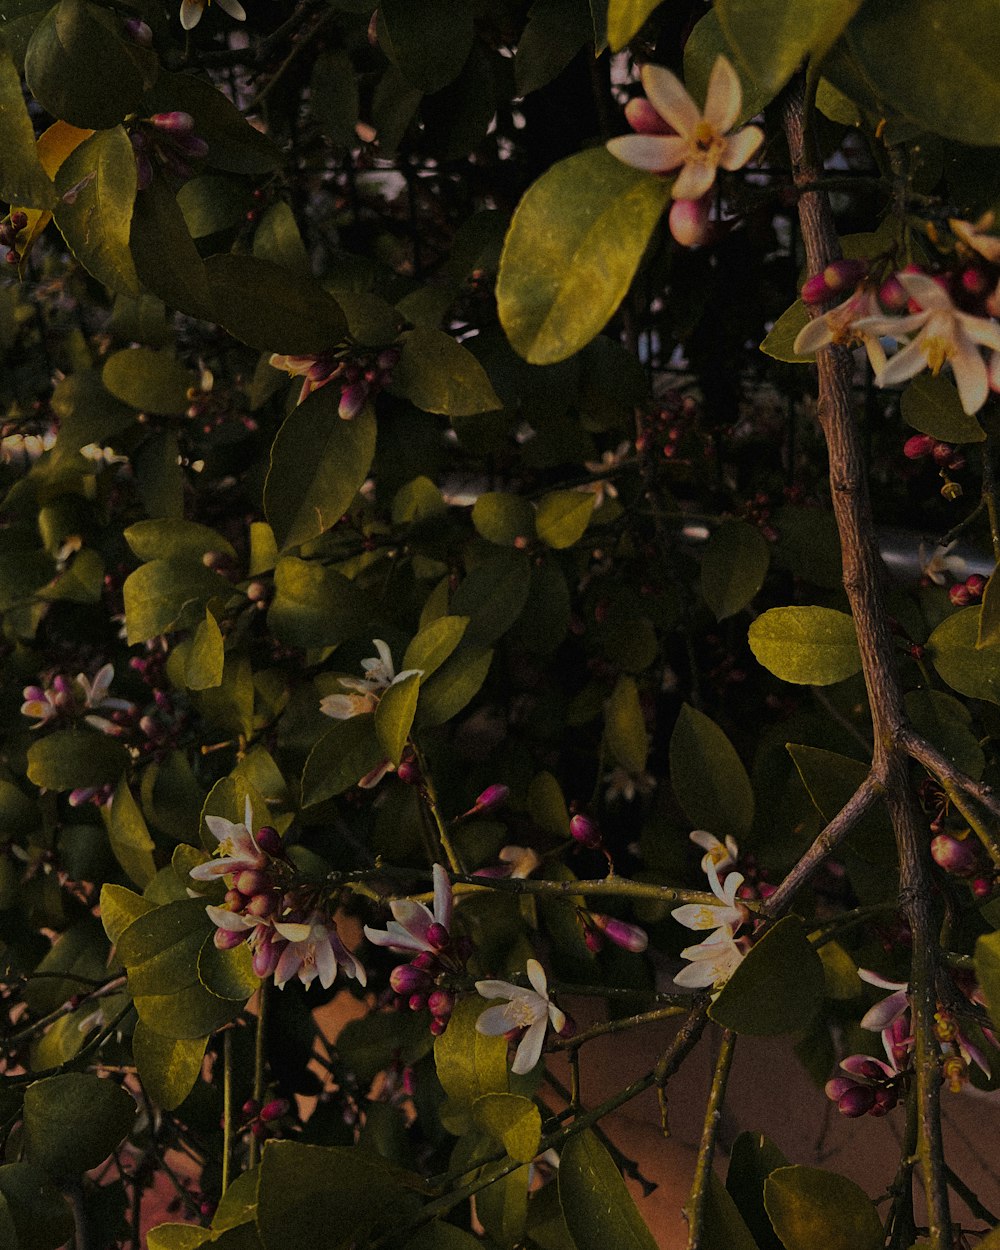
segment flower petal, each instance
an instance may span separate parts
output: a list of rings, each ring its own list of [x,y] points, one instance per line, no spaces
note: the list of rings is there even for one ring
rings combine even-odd
[[[873,1032],[880,1032],[895,1020],[902,1016],[909,1008],[908,996],[905,990],[900,990],[873,1006],[862,1018],[860,1022],[860,1027]]]
[[[719,160],[721,167],[728,171],[739,169],[748,163],[763,143],[765,133],[756,126],[748,126],[727,139]]]
[[[246,13],[242,5],[236,0],[218,0],[219,6],[230,16],[236,20],[241,21],[246,20]]]
[[[793,352],[797,355],[811,355],[833,341],[833,333],[827,316],[819,316],[811,321],[800,330],[793,343]]]
[[[703,117],[719,134],[727,134],[734,126],[742,105],[742,90],[738,74],[728,59],[720,54],[716,59],[711,71],[707,89]]]
[[[509,1004],[491,1006],[484,1010],[479,1016],[476,1023],[476,1031],[487,1036],[502,1036],[516,1026],[516,1021],[510,1013]]]
[[[925,274],[901,272],[897,275],[897,279],[910,297],[918,303],[923,310],[954,312],[954,306],[947,292],[932,278]]]
[[[180,11],[180,22],[183,29],[188,30],[193,29],[202,18],[204,7],[202,0],[182,0]]]
[[[526,995],[528,991],[507,981],[492,979],[483,979],[475,982],[475,987],[478,993],[486,998],[504,998],[511,999]]]
[[[276,932],[289,941],[295,943],[303,942],[309,939],[312,933],[312,928],[310,924],[290,922],[279,922],[275,921],[273,926]]]
[[[928,367],[928,361],[923,349],[922,334],[891,358],[876,379],[876,384],[880,387],[897,384],[910,379]]]
[[[653,172],[662,172],[672,170],[682,164],[688,149],[687,141],[679,136],[660,136],[632,134],[617,137],[607,142],[607,150],[619,160],[632,167]]]
[[[432,870],[434,895],[433,912],[435,920],[446,929],[450,928],[453,904],[453,897],[451,884],[447,873],[442,865],[434,864]]]
[[[984,358],[976,347],[970,345],[964,337],[956,338],[955,347],[950,357],[950,361],[957,388],[964,412],[969,415],[975,414],[985,403],[989,395],[989,376]]]
[[[716,169],[714,162],[708,161],[686,162],[671,189],[671,194],[674,200],[698,200],[709,191],[715,181]]]
[[[641,79],[647,96],[660,116],[681,135],[687,136],[692,134],[701,120],[701,115],[695,103],[679,78],[665,67],[648,63],[642,68]]]
[[[517,1047],[514,1061],[511,1066],[511,1072],[518,1075],[522,1075],[532,1071],[540,1059],[547,1025],[547,1021],[544,1017],[530,1026]]]
[[[526,967],[528,978],[536,993],[542,998],[547,1000],[547,981],[545,972],[540,962],[533,958],[528,960]]]

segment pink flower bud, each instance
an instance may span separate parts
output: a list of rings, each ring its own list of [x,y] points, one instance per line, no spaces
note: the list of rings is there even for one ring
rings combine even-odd
[[[965,584],[959,583],[951,586],[948,593],[950,601],[953,605],[961,607],[967,606],[971,603],[972,598]]]
[[[253,970],[256,975],[263,979],[272,975],[279,961],[281,953],[286,943],[268,941],[262,943],[254,953],[252,963]]]
[[[987,877],[977,877],[971,883],[971,888],[975,897],[979,898],[988,897],[992,891],[992,882]]]
[[[138,18],[129,18],[124,21],[123,26],[129,40],[139,47],[150,48],[153,43],[153,32],[146,22]]]
[[[965,586],[969,593],[972,599],[979,599],[982,595],[985,589],[987,583],[987,579],[980,575],[973,574],[966,579]]]
[[[246,905],[245,910],[245,915],[258,919],[265,919],[274,913],[278,905],[278,896],[276,891],[260,892],[250,899]]]
[[[251,897],[269,888],[270,882],[265,874],[253,869],[246,869],[238,873],[234,880],[234,886],[241,894]]]
[[[599,849],[603,843],[600,831],[596,823],[589,817],[579,812],[571,818],[570,825],[570,831],[573,838],[583,846],[589,849]]]
[[[444,1018],[435,1016],[431,1019],[429,1027],[430,1032],[435,1036],[440,1036],[446,1031],[448,1021]]]
[[[290,1107],[288,1100],[283,1098],[275,1098],[266,1103],[260,1110],[260,1119],[266,1122],[272,1122],[281,1118],[287,1114]]]
[[[677,243],[685,247],[699,246],[707,240],[709,232],[710,197],[706,196],[698,200],[690,200],[678,199],[673,202],[668,219],[670,233]]]
[[[427,1005],[426,995],[415,993],[408,997],[408,1005],[410,1010],[415,1012],[424,1010]]]
[[[633,130],[641,134],[674,134],[673,129],[656,110],[648,99],[644,97],[637,97],[627,102],[624,111],[626,120]]]
[[[241,1110],[243,1115],[248,1119],[257,1115],[260,1108],[259,1104],[254,1098],[249,1098],[243,1104]]]
[[[454,1008],[455,1000],[454,994],[446,990],[436,989],[430,993],[427,999],[427,1005],[433,1015],[443,1017],[450,1016]]]
[[[27,226],[28,222],[28,217],[24,211],[18,210],[13,213],[10,218],[11,224],[15,231],[19,232]]]
[[[952,874],[963,877],[971,876],[980,868],[979,843],[970,837],[959,839],[942,832],[931,841],[931,855],[939,867]]]
[[[920,459],[932,453],[937,444],[937,440],[926,434],[917,434],[909,438],[904,444],[903,453],[906,458],[913,460]]]
[[[424,971],[430,971],[436,968],[438,964],[438,960],[436,956],[429,952],[419,952],[411,961],[412,966]]]
[[[490,811],[503,805],[507,802],[510,792],[508,786],[501,784],[493,784],[481,793],[477,798],[471,812],[478,812]]]
[[[396,773],[397,777],[406,784],[413,785],[417,784],[421,781],[421,776],[419,768],[413,759],[403,759],[397,768]]]
[[[430,982],[426,973],[410,964],[403,964],[394,968],[389,976],[390,985],[395,992],[402,995],[408,995],[426,989]]]
[[[867,1086],[853,1085],[837,1098],[838,1110],[844,1115],[851,1118],[856,1118],[871,1112],[875,1105],[877,1091]]]
[[[961,273],[960,280],[962,289],[969,295],[976,297],[983,295],[988,287],[988,281],[986,275],[980,270],[974,267],[968,267]]]
[[[246,933],[242,931],[233,931],[217,927],[213,939],[215,947],[220,950],[226,950],[233,949],[241,944],[245,939]]]
[[[446,927],[442,924],[435,922],[430,925],[426,931],[425,937],[427,942],[438,951],[445,949],[450,943],[450,936]]]
[[[809,277],[803,285],[801,291],[801,299],[808,304],[820,303],[827,299],[830,293],[827,288],[824,271]]]
[[[284,850],[284,846],[281,836],[273,826],[261,826],[255,837],[256,842],[261,851],[272,857],[281,856]]]
[[[898,312],[903,310],[907,305],[909,298],[907,292],[897,278],[893,276],[886,280],[879,289],[878,298],[883,308],[890,312]]]
[[[603,932],[606,938],[619,948],[627,950],[633,953],[640,953],[646,950],[648,945],[648,936],[644,930],[638,926],[610,917],[594,915],[593,920]]]
[[[875,1117],[880,1117],[885,1115],[898,1104],[898,1092],[894,1089],[882,1087],[874,1090],[874,1105],[868,1113]]]
[[[931,455],[935,463],[943,468],[948,465],[952,458],[954,453],[954,448],[950,445],[944,442],[936,442],[931,451]]]
[[[346,386],[342,391],[338,408],[338,415],[343,420],[351,420],[358,416],[364,408],[368,395],[368,387],[362,380]]]
[[[168,134],[177,135],[185,135],[194,132],[195,120],[191,114],[183,111],[171,111],[152,115],[148,120],[153,127]]]
[[[603,937],[599,931],[593,927],[587,926],[584,930],[584,940],[588,950],[595,954],[599,952],[603,949],[604,943]]]
[[[867,273],[867,263],[863,260],[842,258],[828,265],[823,272],[823,277],[828,293],[832,295],[840,294],[855,287]]]

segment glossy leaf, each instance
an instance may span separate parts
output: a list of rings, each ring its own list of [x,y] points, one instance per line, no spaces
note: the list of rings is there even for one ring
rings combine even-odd
[[[520,1095],[505,1093],[485,1093],[475,1100],[472,1109],[473,1119],[493,1137],[502,1143],[510,1158],[518,1162],[529,1163],[537,1155],[541,1134],[541,1115],[532,1100]]]
[[[793,345],[799,333],[810,320],[808,310],[800,298],[794,302],[779,318],[760,345],[760,350],[775,359],[791,363],[810,363],[816,358],[814,354],[803,355],[793,351]]]
[[[71,1072],[48,1077],[29,1086],[25,1093],[24,1108],[25,1153],[29,1161],[40,1166],[53,1176],[78,1175],[99,1165],[118,1145],[131,1128],[137,1114],[136,1103],[129,1093],[113,1081],[87,1073]]]
[[[218,532],[206,525],[187,520],[176,520],[166,521],[154,519],[137,522],[125,529],[123,536],[134,554],[141,561],[179,557],[190,557],[199,560],[208,552],[219,553],[235,558],[236,553],[231,543]]]
[[[190,403],[187,393],[194,380],[193,376],[172,353],[156,350],[146,347],[136,347],[114,353],[108,357],[103,367],[101,377],[106,389],[117,398],[137,409],[156,414],[169,415],[182,413]]]
[[[533,0],[515,55],[515,90],[518,95],[525,96],[549,83],[563,71],[583,45],[594,38],[589,10],[574,0]]]
[[[366,628],[366,602],[363,594],[351,580],[316,561],[307,561],[291,556],[282,556],[274,570],[274,597],[268,612],[268,625],[278,639],[287,645],[304,648],[335,646],[355,636]]]
[[[282,165],[283,155],[278,145],[249,122],[226,95],[206,80],[187,73],[161,73],[146,102],[150,112],[180,110],[190,113],[195,118],[195,133],[208,144],[207,165],[219,170],[254,177],[266,176]],[[271,350],[284,350],[273,346]]]
[[[156,867],[153,857],[154,845],[141,812],[132,795],[127,783],[122,779],[118,783],[107,820],[109,841],[116,858],[130,878],[141,888],[145,887],[156,874]]]
[[[973,606],[959,610],[946,617],[931,634],[926,645],[927,651],[940,677],[954,690],[968,697],[981,699],[994,703],[1000,703],[1000,644],[994,643],[982,648],[977,647],[979,628],[980,607]]]
[[[490,557],[472,569],[459,585],[452,598],[451,608],[457,614],[470,617],[464,639],[465,645],[488,646],[507,632],[518,618],[526,603],[530,585],[531,566],[526,556],[520,552],[511,552]]]
[[[459,74],[472,47],[473,39],[472,12],[463,0],[438,0],[434,5],[415,5],[409,0],[390,0],[380,6],[380,17],[386,26],[392,50],[392,57],[406,81],[422,92],[435,92],[443,88]]]
[[[152,910],[154,905],[140,895],[121,886],[107,882],[102,888],[100,897],[101,913],[101,922],[110,941],[114,944],[129,925],[140,916]]]
[[[607,37],[609,46],[614,53],[621,50],[639,31],[650,15],[660,4],[662,0],[609,0],[607,15]]]
[[[450,657],[462,640],[469,621],[469,617],[455,616],[441,616],[420,630],[407,647],[399,671],[415,669],[420,671],[425,682]]]
[[[824,749],[789,743],[787,749],[813,802],[825,821],[830,821],[853,796],[868,775],[868,764]],[[892,862],[895,854],[895,844],[887,810],[878,802],[858,821],[848,839],[850,847],[865,858],[878,862]]]
[[[155,1104],[165,1110],[173,1110],[186,1098],[200,1075],[207,1038],[184,1040],[165,1038],[153,1032],[140,1020],[136,1024],[132,1039],[133,1054],[144,1089]]]
[[[809,942],[802,921],[796,916],[786,916],[770,929],[754,945],[733,973],[709,1009],[709,1013],[716,1022],[738,1033],[754,1035],[770,1035],[796,1031],[806,1027],[815,1015],[822,1001],[824,983],[821,959]]]
[[[914,428],[937,439],[953,443],[982,442],[987,436],[976,417],[965,413],[955,387],[946,377],[927,374],[916,377],[907,386],[900,397],[900,411],[905,421]]]
[[[535,529],[535,513],[530,503],[519,496],[508,492],[486,492],[478,496],[472,510],[472,521],[478,533],[489,541],[501,546],[515,546],[520,538],[522,545],[534,537]]]
[[[546,364],[566,359],[599,334],[624,297],[658,221],[669,200],[670,180],[630,168],[601,148],[576,154],[550,168],[526,193],[515,212],[503,249],[496,290],[500,320],[512,345],[529,363]]]
[[[723,29],[744,70],[758,84],[773,96],[788,80],[806,57],[814,56],[819,60],[848,24],[863,0],[720,0],[715,7]]]
[[[506,1038],[481,1034],[475,1028],[476,1021],[490,1004],[478,994],[458,1001],[445,1033],[435,1040],[434,1057],[438,1078],[448,1098],[457,1104],[470,1108],[482,1094],[506,1094],[508,1085],[507,1045]]]
[[[223,635],[214,615],[207,608],[204,618],[198,625],[191,640],[191,644],[186,656],[184,672],[184,683],[190,690],[204,690],[220,686],[223,680],[225,655]]]
[[[593,512],[596,497],[592,492],[569,491],[554,491],[542,496],[537,505],[536,525],[539,538],[548,546],[557,550],[571,547],[582,538]]]
[[[750,604],[762,586],[770,564],[770,549],[760,530],[739,519],[729,519],[713,532],[704,551],[701,570],[701,589],[704,599],[718,620],[725,620]]]
[[[477,694],[485,681],[493,659],[493,649],[472,646],[462,648],[448,658],[421,687],[417,713],[417,723],[424,728],[442,724],[456,716]]]
[[[700,105],[704,102],[711,73],[719,54],[724,55],[736,68],[738,60],[723,31],[717,10],[713,8],[698,20],[684,46],[684,80],[687,90]],[[741,125],[762,112],[772,94],[747,75],[741,74],[742,102],[736,124]]]
[[[372,715],[368,714],[333,723],[313,747],[308,756],[302,776],[302,802],[305,807],[342,793],[353,786],[385,759],[385,751],[377,736]]]
[[[640,1214],[625,1183],[607,1150],[589,1129],[569,1138],[561,1152],[558,1185],[560,1203],[566,1224],[578,1250],[605,1250],[613,1246],[617,1250],[656,1250],[656,1243]]]
[[[203,944],[199,952],[197,964],[199,981],[211,994],[243,1005],[260,987],[260,980],[252,970],[252,955],[249,947],[244,943],[228,950],[221,950],[216,947],[212,938],[208,938]]]
[[[503,406],[484,370],[471,352],[442,331],[427,327],[419,327],[404,335],[401,356],[393,371],[392,388],[394,392],[404,396],[423,411],[457,417],[498,410]]]
[[[35,741],[28,751],[27,779],[40,787],[56,791],[64,791],[84,787],[98,787],[118,780],[128,763],[127,753],[121,743],[96,731],[67,729],[57,731]]]
[[[13,1224],[17,1238],[15,1250],[56,1250],[74,1238],[75,1222],[69,1205],[43,1170],[25,1161],[0,1165],[0,1194],[5,1212],[2,1222],[7,1225]]]
[[[124,129],[117,126],[112,129],[100,130],[76,147],[59,168],[55,182],[60,199],[54,210],[55,222],[71,251],[87,271],[113,291],[138,296],[141,289],[129,248],[132,213],[136,192],[136,166],[133,150]]]
[[[787,1161],[774,1142],[761,1133],[741,1132],[733,1143],[726,1180],[726,1190],[731,1196],[758,1250],[783,1250],[775,1234],[765,1209],[763,1188],[767,1177],[778,1168],[786,1166]]]
[[[25,104],[19,75],[7,51],[0,45],[0,145],[5,155],[0,170],[0,197],[9,204],[43,210],[51,208],[56,200],[55,190],[36,150],[34,130]]]
[[[386,756],[394,765],[398,765],[406,745],[416,710],[421,677],[417,674],[413,674],[403,680],[394,682],[383,694],[374,713],[374,720],[377,736]]]
[[[314,354],[332,350],[346,337],[347,323],[342,309],[315,279],[255,256],[229,254],[212,256],[205,263],[205,271],[217,321],[234,337],[259,350],[287,354]],[[338,390],[334,384],[319,391],[316,395]]]
[[[265,508],[281,552],[313,539],[336,523],[346,511],[368,475],[375,449],[375,418],[367,408],[352,421],[340,420],[337,411],[339,399],[335,386],[329,385],[315,392],[287,418],[273,444],[264,493]]]
[[[137,274],[143,286],[171,307],[197,318],[213,320],[214,310],[203,262],[193,242],[184,214],[164,176],[157,171],[150,185],[136,197],[131,224],[130,249]]]
[[[191,558],[154,559],[131,573],[124,583],[125,616],[129,643],[141,642],[179,627],[182,621],[190,623],[202,618],[205,606],[211,598],[227,592],[229,584],[206,567],[201,561]]]
[[[992,1021],[1000,1020],[1000,932],[994,932],[978,937],[975,947],[976,978],[985,996],[987,1010]]]
[[[854,623],[851,617],[836,610],[815,606],[771,608],[753,622],[749,631],[750,647],[759,663],[784,681],[797,684],[829,685],[844,680],[861,670],[861,662]]]
[[[946,755],[956,767],[977,781],[982,776],[985,766],[985,755],[972,725],[972,717],[967,707],[954,697],[942,691],[915,690],[907,692],[904,698],[906,712],[915,729]]]
[[[765,1206],[769,1217],[786,1250],[814,1250],[819,1243],[827,1250],[879,1250],[883,1243],[881,1220],[873,1203],[856,1183],[845,1177],[819,1169],[797,1165],[775,1169],[768,1177],[764,1185]]]
[[[685,814],[695,827],[707,829],[719,836],[730,834],[740,838],[748,834],[753,822],[754,796],[749,778],[740,758],[723,731],[709,718],[686,703],[681,709],[671,737],[669,752],[671,785]]]
[[[706,1250],[760,1250],[732,1196],[716,1174],[711,1173],[708,1183],[709,1187],[704,1218],[704,1231],[702,1244]]]

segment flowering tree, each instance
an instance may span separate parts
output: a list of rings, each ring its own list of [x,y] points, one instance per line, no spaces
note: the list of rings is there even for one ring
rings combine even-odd
[[[0,554],[4,743],[0,784],[0,949],[4,963],[0,1242],[17,1250],[142,1245],[144,1195],[173,1183],[176,1217],[147,1233],[149,1250],[282,1250],[323,1236],[334,1247],[648,1249],[656,1243],[620,1174],[628,1162],[600,1126],[605,1115],[652,1087],[665,1094],[707,1029],[719,1051],[686,1215],[691,1250],[997,1245],[990,1211],[944,1158],[941,1100],[1000,1082],[1000,799],[994,789],[1000,693],[1000,545],[995,460],[1000,363],[999,19],[991,0],[538,0],[489,6],[453,0],[218,0],[7,0],[0,14],[0,237],[10,271],[0,287],[3,494]],[[885,1195],[787,1157],[760,1133],[738,1139],[724,1181],[715,1143],[735,1046],[794,1034],[821,1111],[899,1119],[900,1169]],[[597,1037],[675,1018],[678,1026],[652,1070],[595,1106],[551,1066]],[[362,1007],[333,1044],[311,1011],[346,989]],[[587,1000],[605,1013],[581,1030],[570,1013]]]

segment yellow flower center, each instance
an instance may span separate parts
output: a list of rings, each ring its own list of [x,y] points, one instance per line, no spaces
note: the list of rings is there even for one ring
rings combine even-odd
[[[923,353],[927,359],[928,365],[933,375],[937,376],[951,354],[951,344],[947,339],[935,336],[925,339],[922,346]]]
[[[694,161],[717,163],[724,147],[724,139],[709,122],[702,120],[698,124],[694,131],[691,141],[691,157]]]
[[[527,999],[520,997],[510,1001],[510,1016],[514,1022],[513,1027],[528,1027],[535,1022],[536,1016],[534,1009]]]

